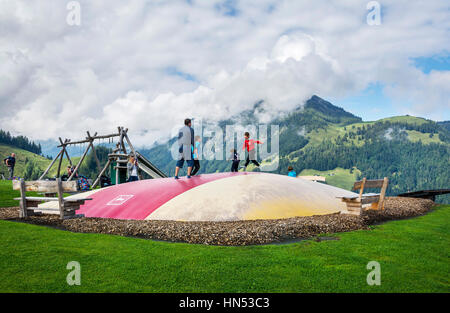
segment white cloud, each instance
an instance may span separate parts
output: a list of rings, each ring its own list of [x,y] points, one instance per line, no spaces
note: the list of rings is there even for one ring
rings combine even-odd
[[[126,1],[81,1],[81,27],[66,25],[66,3],[46,1],[14,1],[0,0],[0,111],[0,127],[38,139],[62,137],[81,138],[86,130],[109,132],[119,125],[128,127],[139,144],[151,144],[154,140],[168,136],[171,129],[188,116],[217,120],[227,118],[253,106],[254,102],[263,99],[265,112],[258,116],[264,121],[278,113],[289,110],[315,94],[324,97],[343,98],[363,90],[371,82],[381,82],[387,85],[385,91],[400,107],[392,110],[434,118],[449,107],[449,71],[423,74],[409,63],[410,58],[434,55],[449,49],[450,20],[446,1],[417,2],[403,1],[382,1],[382,26],[366,25],[366,1],[290,1],[252,0],[236,2],[236,16],[225,15],[231,8],[219,4],[224,1]]]

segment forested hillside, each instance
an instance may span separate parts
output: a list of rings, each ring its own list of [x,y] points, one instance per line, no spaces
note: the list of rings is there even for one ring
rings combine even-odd
[[[27,151],[32,152],[39,155],[43,152],[41,150],[41,146],[39,143],[37,144],[29,140],[27,137],[23,136],[13,136],[8,132],[0,129],[0,144],[8,145],[17,147]]]
[[[297,173],[307,169],[325,171],[337,168],[351,169],[356,168],[361,172],[360,177],[376,178],[389,177],[390,181],[388,194],[393,195],[403,192],[423,189],[450,188],[450,133],[445,125],[421,118],[406,116],[393,117],[371,122],[364,122],[359,118],[314,95],[304,106],[281,118],[273,120],[270,124],[279,124],[280,134],[279,147],[280,151],[279,166],[275,173],[286,174],[288,165],[293,166]],[[169,143],[157,146],[143,152],[149,159],[169,175],[173,175],[175,163],[171,157],[169,148],[175,140],[171,140]],[[230,161],[214,161],[202,160],[200,173],[229,171]],[[242,115],[220,123],[223,127],[227,124],[243,123]],[[245,112],[245,125],[256,123],[251,112]]]

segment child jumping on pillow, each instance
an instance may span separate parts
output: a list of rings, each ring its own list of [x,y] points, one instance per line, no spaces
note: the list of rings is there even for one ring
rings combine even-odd
[[[244,137],[245,135],[245,138],[244,145],[242,149],[246,149],[248,153],[245,164],[244,169],[246,172],[246,168],[250,162],[250,161],[254,164],[259,168],[260,164],[256,161],[256,155],[255,144],[263,144],[263,142],[261,141],[250,139],[250,135],[249,132],[245,132]]]

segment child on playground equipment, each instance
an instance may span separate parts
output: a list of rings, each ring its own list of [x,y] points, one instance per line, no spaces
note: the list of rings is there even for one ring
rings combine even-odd
[[[67,173],[69,178],[75,171],[75,168],[72,164],[72,166],[69,165],[67,168]],[[75,173],[74,177],[77,178],[78,178],[78,173]]]
[[[294,171],[292,166],[288,166],[288,176],[293,177],[297,177],[297,175],[295,171]]]
[[[193,158],[193,162],[194,162],[192,171],[191,175],[194,176],[198,172],[200,168],[199,155],[199,151],[201,143],[201,139],[200,136],[195,136],[195,139],[194,146],[192,146]]]
[[[131,155],[127,164],[127,170],[128,178],[128,182],[138,181],[139,180],[138,173],[138,163],[134,156],[135,155]]]
[[[246,149],[248,153],[246,160],[245,166],[244,167],[244,171],[246,171],[246,169],[250,161],[254,164],[259,168],[260,164],[256,161],[256,155],[255,144],[263,144],[263,142],[261,141],[250,139],[250,135],[249,132],[245,132],[244,136],[245,138],[244,145],[242,149],[242,150]]]
[[[229,151],[233,154],[231,155],[232,161],[231,172],[238,172],[239,162],[240,164],[239,154],[238,154],[236,149],[231,149],[231,151]]]

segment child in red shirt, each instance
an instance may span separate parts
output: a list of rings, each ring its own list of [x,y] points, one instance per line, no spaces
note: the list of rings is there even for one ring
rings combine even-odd
[[[256,161],[256,155],[255,144],[262,144],[263,142],[257,140],[249,139],[250,135],[249,132],[245,132],[245,138],[244,145],[242,149],[246,149],[248,153],[245,164],[244,169],[245,172],[247,166],[250,162],[250,161],[258,167],[261,165]]]

